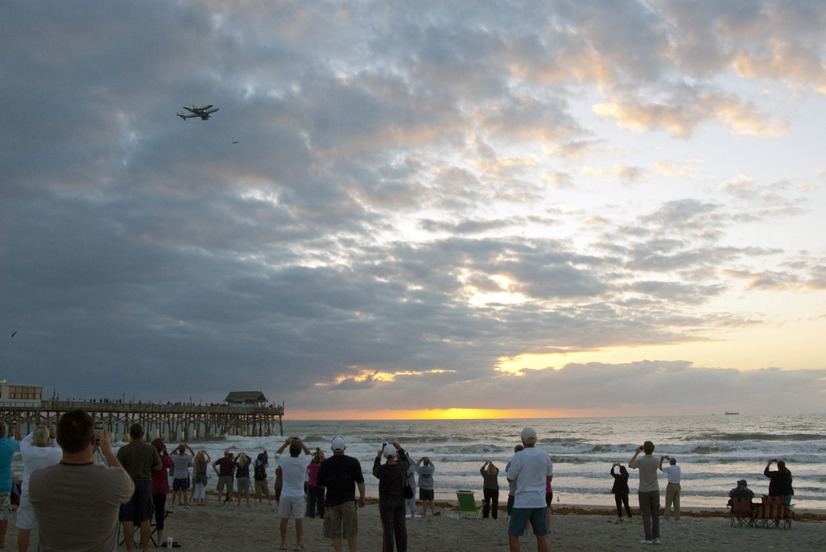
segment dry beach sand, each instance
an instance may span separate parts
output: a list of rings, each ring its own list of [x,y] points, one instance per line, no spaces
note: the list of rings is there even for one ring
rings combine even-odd
[[[791,529],[731,528],[724,511],[698,511],[684,511],[681,523],[661,523],[662,545],[656,549],[674,551],[733,550],[826,551],[826,515],[822,512],[799,512]],[[280,543],[276,503],[251,501],[251,507],[218,506],[215,494],[208,496],[207,505],[184,508],[176,505],[168,516],[164,537],[174,537],[184,551],[277,551]],[[498,520],[461,518],[455,503],[438,502],[436,517],[408,520],[409,552],[504,552],[508,551],[507,516],[503,510]],[[548,541],[550,550],[571,551],[618,551],[648,549],[638,543],[643,535],[641,520],[637,515],[634,521],[617,524],[612,509],[589,507],[567,507],[563,505],[554,509]],[[371,499],[365,508],[359,510],[359,551],[381,551],[381,531],[376,500]],[[304,550],[329,552],[333,549],[322,533],[323,520],[306,518],[304,522]],[[12,516],[6,541],[6,549],[15,549],[16,533]],[[532,535],[521,538],[522,551],[536,551],[536,542]],[[289,551],[295,548],[294,523],[291,519],[287,541]],[[36,550],[37,538],[33,534],[31,550]]]

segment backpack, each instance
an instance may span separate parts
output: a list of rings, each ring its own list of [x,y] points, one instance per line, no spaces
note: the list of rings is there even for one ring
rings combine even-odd
[[[266,470],[266,464],[257,460],[254,467],[254,480],[263,480],[267,479]]]

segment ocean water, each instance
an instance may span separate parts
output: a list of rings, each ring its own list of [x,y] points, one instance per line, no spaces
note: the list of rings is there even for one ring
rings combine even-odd
[[[416,459],[427,455],[436,466],[435,481],[437,499],[454,499],[457,489],[472,489],[481,500],[482,479],[478,470],[489,459],[500,467],[500,485],[503,502],[508,490],[504,470],[525,424],[534,427],[538,435],[537,446],[551,455],[554,472],[554,505],[576,504],[613,506],[611,468],[615,461],[626,465],[636,447],[649,439],[656,444],[655,456],[675,456],[682,469],[682,507],[725,507],[728,492],[739,479],[746,479],[757,496],[768,492],[768,479],[762,474],[767,461],[776,458],[785,460],[794,477],[795,496],[792,502],[798,508],[826,508],[826,415],[772,416],[717,416],[537,419],[525,420],[298,421],[284,420],[285,437],[251,437],[233,436],[193,443],[194,450],[206,449],[215,460],[227,448],[252,455],[267,449],[273,470],[272,456],[287,436],[298,435],[312,448],[319,447],[329,456],[331,439],[340,433],[347,443],[347,454],[361,460],[369,496],[377,496],[377,485],[371,473],[373,459],[383,442],[397,441]],[[636,470],[629,470],[633,501],[638,481]],[[665,478],[661,476],[661,490],[664,494]]]

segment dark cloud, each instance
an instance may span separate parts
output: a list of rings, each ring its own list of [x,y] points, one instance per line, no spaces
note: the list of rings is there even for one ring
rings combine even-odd
[[[731,169],[717,159],[716,131],[767,139],[787,133],[795,109],[749,87],[787,79],[800,94],[823,86],[816,39],[826,22],[812,5],[731,2],[695,10],[680,2],[518,2],[506,8],[477,2],[355,3],[318,2],[229,5],[206,1],[183,3],[6,2],[0,8],[0,166],[1,324],[20,333],[0,349],[1,376],[11,381],[37,383],[64,396],[132,396],[144,400],[221,400],[231,389],[262,389],[276,402],[287,395],[307,409],[484,407],[530,388],[524,406],[549,406],[539,391],[550,388],[562,408],[604,407],[622,410],[646,396],[633,374],[642,371],[653,394],[666,396],[674,381],[701,394],[703,381],[711,386],[701,406],[726,397],[716,390],[747,381],[738,371],[685,364],[575,365],[512,377],[495,371],[501,359],[525,354],[627,346],[677,344],[716,339],[716,332],[775,322],[770,314],[723,305],[725,299],[753,290],[818,291],[826,287],[817,231],[788,242],[752,238],[750,230],[769,224],[799,224],[817,210],[816,170],[790,164],[766,177],[752,165],[751,141]],[[817,389],[819,372],[761,371],[756,379],[768,387],[788,373],[790,389]],[[207,103],[220,107],[208,122],[175,118],[180,106]],[[674,167],[694,166],[691,175],[653,176],[661,155]],[[696,403],[671,397],[683,409]]]

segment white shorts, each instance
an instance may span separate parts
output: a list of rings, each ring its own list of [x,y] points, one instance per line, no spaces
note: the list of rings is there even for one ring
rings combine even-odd
[[[28,492],[24,491],[21,496],[19,505],[17,511],[15,527],[19,529],[29,530],[33,529],[36,525],[35,513],[28,497]]]
[[[289,518],[291,514],[294,519],[303,519],[306,508],[304,496],[292,497],[285,497],[282,493],[278,508],[278,516],[281,518]]]

